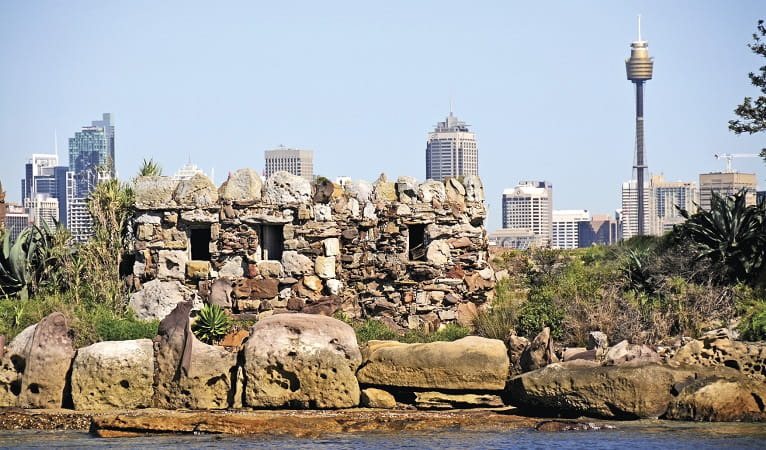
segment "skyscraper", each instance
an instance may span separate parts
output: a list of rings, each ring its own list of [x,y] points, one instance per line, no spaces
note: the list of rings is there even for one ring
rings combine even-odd
[[[67,225],[74,238],[77,242],[84,242],[92,233],[92,222],[86,206],[86,200],[89,194],[98,183],[115,176],[115,129],[112,113],[104,113],[101,121],[93,121],[91,125],[83,127],[81,131],[75,133],[74,137],[69,139],[69,171],[66,178],[66,195]]]
[[[520,181],[516,187],[504,190],[502,199],[503,229],[519,229],[531,231],[536,236],[533,245],[540,247],[550,246],[552,239],[552,185],[545,181]]]
[[[636,189],[637,197],[636,201],[637,227],[636,232],[639,236],[645,234],[646,215],[645,206],[644,171],[647,167],[645,163],[644,150],[643,86],[645,81],[652,79],[653,61],[648,55],[648,42],[641,40],[640,21],[639,15],[638,30],[638,40],[631,43],[631,57],[625,61],[627,75],[627,79],[635,84],[636,94],[636,129],[635,160],[634,168],[636,169]]]
[[[33,154],[25,167],[25,178],[21,180],[22,198],[23,203],[26,208],[35,208],[37,212],[29,211],[30,217],[36,225],[40,225],[39,219],[44,216],[52,226],[53,219],[66,226],[66,173],[68,169],[66,166],[59,166],[58,154]],[[45,210],[44,215],[40,214],[41,208]]]
[[[573,249],[578,248],[579,242],[579,222],[585,222],[589,223],[591,219],[590,213],[586,210],[554,210],[552,213],[552,232],[551,247],[555,249]]]
[[[676,207],[691,211],[695,210],[694,204],[697,200],[697,190],[694,182],[678,181],[673,182],[665,181],[662,175],[652,175],[649,184],[644,186],[645,211],[643,224],[644,228],[644,234],[653,235],[661,235],[669,230],[676,224],[684,220]],[[636,180],[630,180],[622,184],[622,212],[619,224],[619,239],[628,239],[639,234],[638,227],[638,193]]]
[[[273,150],[268,150],[264,152],[265,160],[265,171],[264,176],[267,178],[277,171],[285,171],[304,178],[309,181],[313,181],[313,150],[303,150],[281,147]]]
[[[605,214],[594,214],[590,221],[586,221],[578,222],[578,247],[581,248],[589,247],[595,244],[600,245],[609,245],[617,241],[617,220]]]
[[[448,177],[457,177],[467,175],[478,175],[478,152],[475,134],[470,131],[466,123],[458,120],[451,111],[449,115],[443,122],[439,122],[435,127],[434,131],[429,133],[426,151],[426,179],[441,181]]]
[[[719,172],[703,174],[699,174],[699,183],[700,187],[699,198],[699,204],[701,209],[709,210],[711,205],[712,191],[722,196],[730,196],[744,188],[747,192],[745,197],[747,205],[754,205],[756,201],[756,190],[757,182],[755,173],[742,173],[731,171],[733,172]]]

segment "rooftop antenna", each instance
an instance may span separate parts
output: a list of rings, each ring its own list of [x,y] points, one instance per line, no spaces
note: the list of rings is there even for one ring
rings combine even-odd
[[[454,115],[453,114],[453,100],[452,96],[450,96],[449,105],[450,116]]]
[[[642,41],[641,36],[641,16],[639,13],[638,18],[638,42],[640,42]]]

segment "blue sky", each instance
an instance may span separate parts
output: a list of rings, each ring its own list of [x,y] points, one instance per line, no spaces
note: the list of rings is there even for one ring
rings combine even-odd
[[[342,175],[373,181],[379,174],[425,176],[425,144],[428,131],[448,114],[451,97],[456,115],[478,134],[480,174],[489,200],[489,229],[499,228],[501,191],[521,180],[547,179],[554,185],[554,209],[587,209],[595,213],[611,213],[620,206],[620,184],[631,177],[634,145],[634,91],[624,72],[630,42],[636,39],[636,15],[642,14],[642,33],[655,60],[654,78],[646,85],[646,145],[649,170],[671,180],[697,181],[700,173],[722,170],[725,162],[713,159],[715,153],[756,153],[766,145],[766,135],[736,136],[726,129],[733,110],[745,95],[758,95],[745,75],[766,63],[747,48],[758,19],[766,17],[763,1],[538,1],[255,2],[27,1],[0,0],[0,179],[11,201],[19,201],[24,162],[33,153],[53,152],[56,130],[60,156],[67,154],[67,138],[105,112],[115,114],[117,171],[124,180],[134,175],[143,158],[155,158],[170,175],[190,159],[208,173],[212,167],[219,185],[228,171],[244,167],[263,169],[263,151],[281,145],[315,150],[315,173],[333,178]],[[733,160],[739,171],[755,172],[763,189],[766,167],[759,158]]]

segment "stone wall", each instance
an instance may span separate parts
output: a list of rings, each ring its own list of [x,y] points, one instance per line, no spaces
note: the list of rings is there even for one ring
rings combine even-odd
[[[137,291],[130,300],[139,317],[162,319],[181,300],[195,298],[259,318],[285,311],[331,314],[341,310],[350,317],[379,317],[396,327],[436,329],[441,323],[468,322],[491,293],[496,279],[488,264],[483,185],[478,177],[470,176],[461,181],[448,178],[445,183],[430,180],[419,184],[413,177],[400,177],[392,183],[383,175],[373,183],[355,181],[342,188],[325,179],[313,184],[286,172],[276,172],[264,183],[254,170],[240,169],[218,188],[202,174],[184,182],[165,177],[140,177],[136,183],[136,214],[132,223],[136,259],[130,281]]]

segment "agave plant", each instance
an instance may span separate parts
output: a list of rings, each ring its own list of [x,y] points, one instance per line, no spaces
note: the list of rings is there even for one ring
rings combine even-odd
[[[42,281],[42,277],[47,265],[51,247],[54,240],[54,233],[44,221],[40,227],[32,225],[22,230],[14,242],[11,242],[10,233],[5,233],[2,240],[2,250],[0,254],[0,294],[7,296],[12,295],[18,295],[24,300],[34,293]]]
[[[766,209],[763,204],[746,206],[746,190],[742,190],[732,196],[724,197],[713,192],[709,211],[700,210],[693,215],[681,208],[680,212],[687,220],[678,228],[681,234],[691,239],[698,253],[698,258],[707,258],[723,267],[723,276],[725,282],[735,282],[739,281],[751,283],[755,281],[766,263]]]
[[[223,309],[216,305],[206,304],[200,311],[196,320],[192,326],[192,330],[197,337],[204,342],[211,344],[226,335],[231,327],[231,323],[228,315]]]

